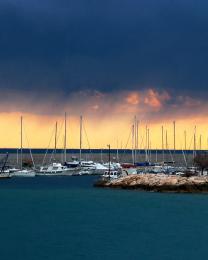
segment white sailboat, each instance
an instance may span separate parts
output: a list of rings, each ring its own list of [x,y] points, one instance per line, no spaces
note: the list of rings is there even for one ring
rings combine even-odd
[[[21,135],[20,139],[22,140],[20,140],[21,146],[21,166],[20,164],[21,169],[19,170],[15,170],[9,174],[12,176],[19,177],[35,177],[35,171],[30,169],[23,169],[23,137],[22,133],[23,127],[23,118],[21,115]]]
[[[80,164],[79,160],[76,159],[78,158],[72,158],[72,161],[67,161],[67,152],[66,148],[67,142],[67,116],[65,111],[65,121],[64,126],[65,124],[64,137],[64,166],[66,166],[69,171],[75,170],[75,171],[79,169]]]
[[[58,176],[65,175],[71,175],[70,172],[69,167],[68,169],[67,165],[62,165],[62,164],[58,162],[54,162],[48,165],[42,166],[41,166],[39,170],[36,171],[36,175],[40,176],[41,175],[47,176],[51,176],[60,175]],[[54,152],[56,155],[57,143],[57,123],[56,121],[55,128],[54,145]],[[64,160],[66,160],[66,112],[65,114],[65,130],[64,147]]]

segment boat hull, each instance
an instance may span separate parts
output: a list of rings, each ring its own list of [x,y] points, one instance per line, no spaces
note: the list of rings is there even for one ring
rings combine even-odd
[[[36,175],[35,171],[29,170],[30,171],[26,170],[21,170],[19,171],[15,171],[17,172],[10,173],[11,177],[35,177]]]

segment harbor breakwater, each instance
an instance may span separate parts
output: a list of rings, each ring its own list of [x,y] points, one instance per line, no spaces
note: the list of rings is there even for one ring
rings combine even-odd
[[[137,175],[131,175],[112,180],[101,180],[95,183],[95,187],[121,188],[122,189],[139,189],[147,191],[162,192],[168,192],[191,193],[208,193],[208,176],[199,176],[185,177],[173,175],[157,174],[139,174]]]

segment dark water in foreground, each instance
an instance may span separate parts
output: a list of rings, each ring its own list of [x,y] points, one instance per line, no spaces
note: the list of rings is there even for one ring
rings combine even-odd
[[[96,177],[89,176],[80,177],[56,177],[16,178],[0,181],[0,259],[25,259],[29,260],[38,259],[54,259],[140,259],[144,260],[151,259],[206,259],[208,243],[208,195],[192,195],[162,194],[133,191],[115,190],[92,188],[92,184]]]

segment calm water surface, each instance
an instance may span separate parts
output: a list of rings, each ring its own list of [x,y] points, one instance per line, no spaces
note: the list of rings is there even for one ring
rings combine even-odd
[[[61,259],[139,259],[143,260],[154,259],[206,259],[208,244],[208,195],[200,195],[162,194],[134,191],[114,190],[93,188],[92,184],[96,178],[91,176],[84,176],[80,177],[48,177],[24,178],[14,178],[0,181],[0,259],[22,259],[32,260]]]

